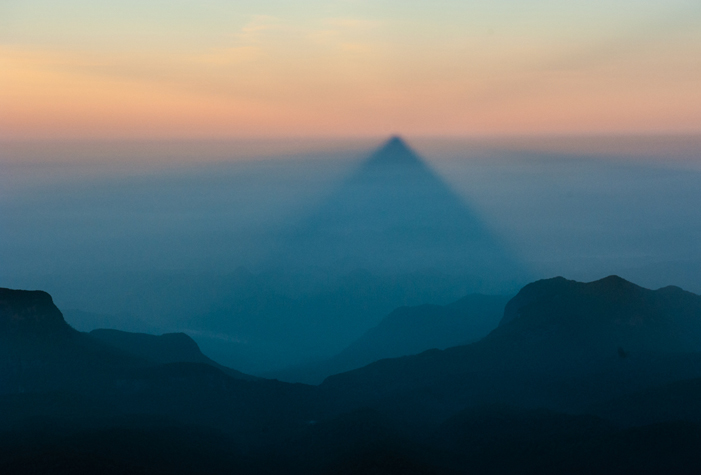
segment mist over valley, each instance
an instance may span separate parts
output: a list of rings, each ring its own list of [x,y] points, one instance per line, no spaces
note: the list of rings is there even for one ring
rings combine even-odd
[[[463,142],[392,137],[375,143],[311,144],[297,154],[237,151],[236,144],[192,144],[178,155],[173,144],[123,145],[102,165],[90,160],[86,144],[64,144],[53,151],[17,145],[2,153],[0,255],[0,469],[5,473],[412,473],[696,473],[701,467],[701,261],[697,202],[701,202],[701,148],[693,139],[660,141],[655,149],[644,139]],[[52,155],[84,157],[58,165],[44,158]],[[123,151],[151,154],[148,167]]]

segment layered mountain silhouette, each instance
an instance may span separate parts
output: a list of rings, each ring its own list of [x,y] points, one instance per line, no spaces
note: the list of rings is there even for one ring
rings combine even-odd
[[[287,262],[300,267],[308,266],[346,271],[361,268],[382,273],[409,272],[428,269],[438,269],[444,272],[458,273],[471,278],[477,287],[482,282],[513,282],[523,278],[525,274],[515,258],[486,227],[482,222],[400,137],[392,137],[378,149],[348,178],[296,229],[286,248]]]
[[[392,401],[401,394],[405,404],[420,412],[438,408],[416,408],[427,402],[410,396],[430,389],[442,408],[493,401],[575,410],[594,400],[602,400],[649,386],[701,375],[701,297],[674,287],[648,290],[614,276],[590,283],[581,283],[560,278],[548,279],[527,285],[507,305],[502,323],[480,342],[441,351],[433,350],[414,356],[380,361],[354,371],[330,377],[322,384],[354,400]]]
[[[85,335],[76,331],[65,322],[61,313],[54,304],[50,295],[41,291],[28,291],[0,289],[0,393],[57,390],[69,386],[79,386],[84,383],[101,381],[107,373],[111,375],[137,362],[127,355],[105,348]]]
[[[297,366],[269,374],[268,376],[291,382],[302,382],[310,384],[319,384],[328,376],[361,367],[381,359],[412,355],[434,348],[443,349],[479,340],[496,327],[503,316],[508,297],[477,294],[472,294],[448,305],[432,305],[406,306],[395,309],[376,326],[369,330],[340,353],[328,359],[310,364]]]
[[[131,292],[148,301],[164,320],[177,321],[178,328],[190,330],[204,351],[227,366],[262,375],[290,366],[330,357],[340,352],[397,307],[428,303],[442,305],[471,293],[514,293],[526,279],[517,260],[479,218],[401,138],[394,137],[375,151],[303,218],[276,236],[277,244],[271,246],[269,264],[253,272],[242,268],[221,277],[184,279],[180,276],[143,279],[142,284]],[[144,297],[153,286],[168,289],[148,299]]]
[[[16,427],[17,421],[47,418],[74,421],[80,429],[108,426],[126,419],[136,418],[140,432],[142,423],[149,427],[175,425],[177,429],[192,424],[218,429],[225,428],[234,436],[236,445],[271,440],[266,432],[271,425],[277,428],[277,437],[313,418],[310,407],[315,403],[307,387],[260,380],[220,366],[205,357],[186,335],[154,336],[101,330],[92,335],[78,332],[68,325],[46,292],[0,289],[0,428],[0,432]]]
[[[230,376],[245,379],[255,378],[217,364],[202,354],[194,341],[184,334],[174,334],[159,336],[104,330],[87,334],[76,331],[66,323],[61,312],[54,304],[50,295],[41,291],[31,291],[0,289],[0,393],[57,390],[73,387],[80,388],[96,387],[111,379],[130,372],[168,363],[200,363],[219,369]]]
[[[70,329],[47,293],[0,290],[0,471],[7,473],[206,473],[364,474],[543,473],[551,474],[652,473],[697,473],[701,468],[701,297],[674,287],[648,290],[614,276],[587,284],[558,278],[531,283],[507,304],[501,324],[480,342],[398,358],[384,359],[353,371],[332,376],[319,386],[236,379],[209,363],[173,361],[176,352],[193,361],[202,358],[184,335],[148,336],[101,331],[92,336]]]
[[[111,347],[156,364],[181,363],[200,363],[212,366],[235,378],[252,380],[259,379],[219,364],[203,354],[195,341],[184,333],[171,333],[160,335],[155,335],[140,333],[126,332],[110,329],[97,329],[88,333],[91,337]]]
[[[525,287],[507,304],[503,318],[498,329],[489,336],[488,343],[517,338],[522,346],[536,340],[545,340],[556,346],[549,348],[550,352],[560,351],[559,344],[566,345],[562,350],[575,357],[580,354],[588,360],[616,355],[623,358],[640,353],[661,352],[676,353],[701,351],[701,297],[674,286],[653,290],[645,289],[617,276],[610,276],[601,280],[589,283],[581,283],[560,277],[536,282]]]

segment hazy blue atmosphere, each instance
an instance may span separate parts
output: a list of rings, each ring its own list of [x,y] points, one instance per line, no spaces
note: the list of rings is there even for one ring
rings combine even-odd
[[[0,0],[0,475],[699,475],[701,471],[701,4],[698,0],[498,0],[176,1]]]
[[[89,143],[12,144],[1,151],[0,196],[0,280],[4,287],[47,290],[71,324],[83,332],[104,327],[153,333],[183,331],[193,337],[208,355],[236,369],[259,374],[337,354],[399,305],[448,304],[472,292],[511,296],[529,281],[561,275],[584,282],[616,274],[650,288],[673,285],[701,293],[701,222],[697,205],[701,200],[701,142],[694,138],[671,138],[493,141],[409,140],[419,157],[408,151],[420,177],[372,171],[373,157],[385,139],[324,143],[293,155],[237,142],[175,144],[166,142],[120,143],[101,149]],[[435,235],[456,236],[456,244],[435,242]],[[488,256],[484,263],[469,259],[475,255]],[[468,223],[464,231],[455,228],[456,223]]]
[[[11,474],[315,474],[380,475],[531,474],[698,474],[701,470],[701,223],[701,141],[692,137],[504,139],[489,141],[406,139],[396,136],[370,141],[12,143],[2,150],[0,214],[0,472]]]

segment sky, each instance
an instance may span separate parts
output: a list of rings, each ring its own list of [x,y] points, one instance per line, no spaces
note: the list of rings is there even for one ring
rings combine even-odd
[[[701,4],[696,0],[339,0],[335,1],[225,0],[0,0],[0,140],[68,139],[120,139],[380,136],[396,133],[418,136],[461,136],[617,134],[701,134]]]

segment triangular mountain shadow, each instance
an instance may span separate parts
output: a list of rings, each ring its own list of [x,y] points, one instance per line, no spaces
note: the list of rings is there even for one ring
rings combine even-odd
[[[400,137],[393,137],[376,151],[296,228],[283,246],[284,256],[278,261],[285,266],[315,268],[345,272],[360,268],[379,273],[415,272],[429,270],[465,276],[476,283],[519,282],[527,275],[515,258],[451,190]],[[494,285],[476,286],[494,289]]]

